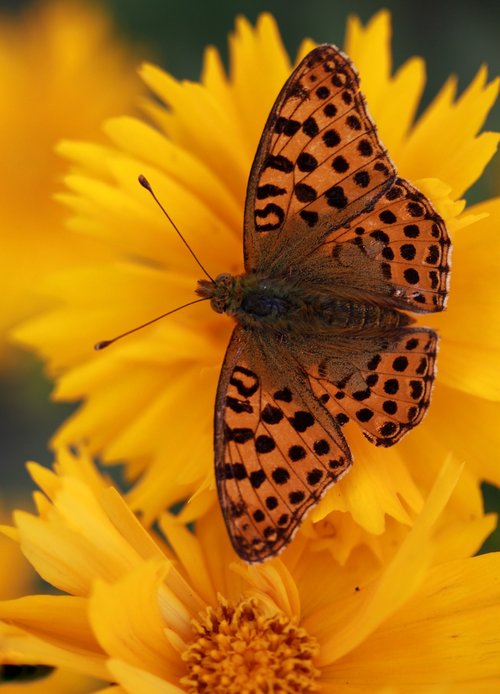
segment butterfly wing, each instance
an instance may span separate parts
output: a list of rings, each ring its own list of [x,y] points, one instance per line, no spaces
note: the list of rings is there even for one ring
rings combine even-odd
[[[406,180],[398,178],[370,209],[363,212],[350,223],[328,234],[320,246],[312,249],[303,260],[304,264],[314,263],[314,258],[323,255],[331,259],[329,266],[324,266],[323,272],[334,276],[340,265],[340,274],[344,286],[362,288],[365,296],[372,294],[374,299],[404,310],[421,313],[440,311],[445,308],[448,291],[451,247],[449,236],[445,224],[428,199]]]
[[[337,276],[342,285],[373,294],[395,307],[418,312],[438,311],[444,308],[447,295],[450,241],[443,221],[426,198],[406,180],[396,178],[395,168],[379,139],[373,122],[367,113],[357,74],[349,59],[333,46],[323,45],[310,52],[297,67],[283,87],[268,118],[251,171],[246,199],[244,248],[246,269],[271,275],[286,274],[298,264],[302,265],[303,274],[307,274],[307,259],[319,249],[338,260],[340,243],[357,245],[365,257],[358,254],[356,262],[346,263]],[[342,249],[343,258],[351,251]],[[316,268],[311,268],[310,276],[316,274]]]
[[[377,337],[337,339],[334,346],[329,348],[324,343],[297,350],[296,361],[302,364],[313,393],[341,427],[350,420],[355,421],[369,440],[377,445],[392,446],[421,421],[427,410],[434,377],[437,346],[437,336],[434,331],[424,328],[403,328],[395,333]],[[318,352],[324,354],[319,359]]]
[[[397,179],[372,207],[341,228],[333,231],[303,259],[303,266],[310,277],[314,271],[336,295],[357,296],[364,301],[419,313],[440,311],[445,308],[448,291],[450,242],[446,226],[427,198],[405,180]],[[377,445],[390,446],[398,441],[422,420],[428,407],[434,378],[438,338],[435,332],[426,328],[406,327],[381,335],[368,331],[351,337],[337,338],[333,349],[325,353],[325,345],[310,345],[316,350],[313,358],[305,358],[307,374],[313,391],[339,424],[345,424],[350,419],[357,422],[366,437]],[[304,363],[304,348],[302,344],[296,358]]]
[[[292,368],[286,352],[273,337],[262,342],[259,336],[238,326],[234,331],[224,360],[218,387],[215,410],[215,470],[220,502],[231,542],[241,558],[249,562],[258,562],[275,555],[289,543],[305,514],[321,497],[329,486],[348,470],[351,464],[349,449],[340,429],[330,415],[309,396],[310,390],[300,374]]]
[[[355,70],[349,60],[333,46],[319,46],[304,58],[281,90],[264,129],[250,175],[245,208],[244,254],[246,270],[269,277],[286,277],[295,286],[367,305],[423,312],[443,310],[447,294],[450,243],[444,223],[427,199],[405,180],[399,179],[368,115]],[[351,456],[340,427],[352,417],[370,440],[378,445],[391,446],[420,421],[427,410],[434,376],[437,336],[431,329],[405,326],[403,318],[400,328],[384,329],[382,325],[333,337],[294,333],[280,337],[269,330],[265,344],[257,331],[236,327],[226,355],[217,392],[215,432],[216,473],[219,496],[231,540],[238,554],[247,561],[261,561],[279,552],[290,540],[306,512],[335,480],[351,466]]]
[[[367,113],[357,74],[349,59],[333,46],[322,45],[310,52],[302,61],[284,85],[273,107],[263,132],[250,175],[245,206],[245,225],[244,246],[246,271],[286,269],[283,250],[288,247],[288,256],[300,257],[302,250],[310,249],[313,239],[320,239],[330,231],[338,228],[372,205],[395,180],[395,169],[377,135],[375,125]]]

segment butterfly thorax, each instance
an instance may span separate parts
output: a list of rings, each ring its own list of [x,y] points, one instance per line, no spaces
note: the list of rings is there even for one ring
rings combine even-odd
[[[287,333],[304,334],[346,334],[364,331],[386,332],[411,323],[413,319],[396,309],[355,297],[347,298],[333,288],[329,291],[320,290],[313,285],[305,287],[286,278],[268,278],[253,272],[235,276],[228,273],[217,275],[215,281],[199,280],[196,294],[209,300],[214,311],[230,315],[243,327]]]

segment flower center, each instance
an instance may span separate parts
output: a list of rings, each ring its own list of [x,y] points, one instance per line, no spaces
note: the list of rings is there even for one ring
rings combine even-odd
[[[288,692],[307,693],[319,691],[320,687],[317,679],[320,673],[313,665],[313,660],[319,650],[316,639],[283,614],[267,617],[260,613],[256,599],[243,600],[234,606],[219,597],[219,605],[215,608],[209,607],[199,619],[193,621],[194,638],[182,656],[187,665],[189,674],[180,680],[182,685],[190,694],[202,692],[217,694],[283,693]]]

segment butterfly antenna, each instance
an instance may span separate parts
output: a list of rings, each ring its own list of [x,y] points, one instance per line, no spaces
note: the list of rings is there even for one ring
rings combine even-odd
[[[187,307],[207,300],[209,298],[196,299],[169,311],[145,323],[127,331],[109,340],[98,341],[94,346],[95,350],[99,351],[104,349],[115,342],[154,323],[167,316]]]
[[[141,186],[145,188],[151,195],[173,227],[182,241],[185,245],[198,265],[211,282],[215,282],[213,278],[208,272],[197,257],[180,231],[155,194],[149,182],[144,175],[138,175],[138,180]]]

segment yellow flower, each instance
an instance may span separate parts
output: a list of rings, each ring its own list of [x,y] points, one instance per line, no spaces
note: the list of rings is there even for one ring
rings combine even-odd
[[[150,521],[171,504],[194,494],[184,517],[191,521],[213,504],[212,441],[212,411],[217,378],[232,324],[203,305],[190,307],[96,356],[91,353],[92,342],[115,335],[191,299],[200,271],[152,201],[136,183],[137,173],[144,173],[203,263],[214,273],[242,271],[241,223],[247,176],[266,116],[291,67],[272,17],[263,14],[254,28],[241,18],[230,44],[231,75],[227,78],[216,50],[207,49],[201,83],[179,82],[155,66],[145,64],[141,74],[154,93],[146,111],[157,127],[126,117],[106,122],[109,146],[67,142],[59,148],[72,162],[73,172],[65,178],[69,191],[60,196],[72,209],[77,230],[102,240],[113,250],[115,260],[57,274],[47,281],[48,290],[63,303],[17,332],[18,338],[42,354],[57,380],[55,398],[86,401],[57,434],[55,444],[69,444],[83,440],[109,464],[126,461],[129,479],[139,478],[128,499]],[[420,511],[441,461],[451,449],[469,462],[467,483],[477,491],[477,479],[500,480],[496,458],[499,442],[499,329],[497,228],[500,214],[500,201],[489,201],[464,212],[463,192],[476,180],[496,149],[497,134],[477,134],[497,94],[497,82],[487,84],[484,68],[458,99],[451,79],[417,122],[413,121],[425,79],[423,61],[413,57],[392,76],[389,40],[391,19],[382,11],[364,28],[353,18],[347,30],[347,51],[359,69],[370,111],[401,174],[420,186],[447,221],[455,247],[455,264],[449,311],[423,321],[441,332],[439,374],[428,419],[400,444],[392,449],[376,449],[350,424],[345,429],[356,461],[353,469],[325,499],[312,516],[318,522],[332,512],[352,515],[344,524],[351,549],[366,535],[380,536],[389,517],[402,524],[411,524],[411,513]],[[468,500],[465,493],[457,513],[465,519]],[[299,53],[299,58],[313,45],[306,40]]]
[[[101,11],[83,2],[53,0],[15,17],[0,15],[0,100],[3,106],[0,112],[0,174],[2,182],[2,249],[0,265],[3,297],[0,314],[0,346],[3,350],[6,330],[39,307],[48,305],[47,299],[34,292],[43,273],[63,267],[71,267],[111,255],[100,240],[68,233],[63,228],[65,213],[53,197],[66,167],[54,149],[60,138],[100,138],[102,120],[106,117],[130,111],[138,95],[139,85],[134,73],[133,53],[114,37],[109,21]]]
[[[459,554],[441,562],[444,543],[459,544],[462,530],[450,528],[446,539],[434,527],[446,503],[456,503],[454,488],[461,469],[453,462],[446,463],[413,527],[398,541],[387,535],[386,563],[380,564],[367,549],[359,548],[342,567],[327,553],[304,544],[264,565],[249,566],[236,559],[218,514],[213,512],[197,525],[196,535],[185,529],[174,515],[165,514],[159,523],[169,545],[158,534],[147,532],[116,491],[98,476],[88,457],[62,453],[53,472],[32,464],[30,470],[44,493],[35,495],[39,516],[17,511],[14,528],[4,528],[43,578],[65,595],[32,595],[0,603],[0,651],[4,662],[41,663],[117,683],[116,693],[233,692],[352,692],[493,691],[499,680],[500,554],[469,558]]]

